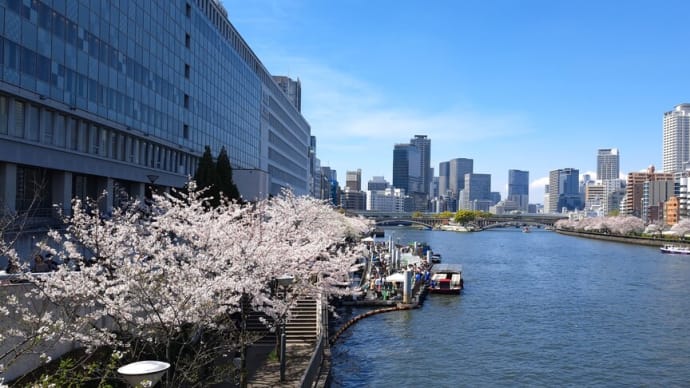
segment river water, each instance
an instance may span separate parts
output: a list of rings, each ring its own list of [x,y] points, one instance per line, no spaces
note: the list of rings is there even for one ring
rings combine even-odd
[[[332,348],[332,387],[362,387],[555,386],[690,386],[690,256],[663,255],[655,248],[570,237],[539,229],[527,234],[513,228],[467,233],[390,228],[385,235],[401,242],[424,241],[443,256],[444,263],[463,263],[465,288],[461,296],[429,295],[421,309],[380,314],[361,320],[346,331]],[[343,312],[343,318],[364,311],[355,309]]]

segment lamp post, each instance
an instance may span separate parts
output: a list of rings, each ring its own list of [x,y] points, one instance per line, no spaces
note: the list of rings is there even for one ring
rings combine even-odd
[[[135,362],[120,367],[117,371],[131,386],[136,387],[145,382],[149,382],[151,387],[155,386],[160,380],[165,372],[169,369],[170,364],[166,362],[150,360]]]
[[[283,316],[281,324],[280,347],[280,352],[279,356],[280,360],[280,381],[283,382],[285,381],[286,354],[286,318],[287,317]],[[276,279],[277,284],[283,288],[283,297],[284,301],[287,301],[287,288],[291,285],[293,281],[293,277],[285,275],[281,277]]]

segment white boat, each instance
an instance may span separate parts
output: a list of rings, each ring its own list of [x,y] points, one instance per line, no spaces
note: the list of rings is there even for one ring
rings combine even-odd
[[[435,253],[431,255],[431,263],[436,264],[441,263],[442,259],[441,260],[441,255],[437,253]]]
[[[660,249],[662,253],[673,254],[690,254],[690,246],[670,245],[665,245],[660,248]]]
[[[459,294],[464,287],[464,282],[462,278],[462,266],[458,264],[435,264],[431,270],[431,279],[429,287],[429,293],[450,294]]]

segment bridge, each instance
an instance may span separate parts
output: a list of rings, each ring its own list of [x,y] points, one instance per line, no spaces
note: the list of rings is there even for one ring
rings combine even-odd
[[[381,226],[388,225],[416,225],[425,227],[431,229],[439,226],[448,224],[450,219],[438,218],[436,213],[422,213],[422,216],[412,217],[418,212],[391,212],[369,211],[349,211],[350,213],[362,216],[375,221],[377,225]],[[492,215],[489,217],[477,218],[471,223],[476,227],[480,229],[487,229],[499,227],[520,226],[526,225],[535,226],[552,226],[559,220],[569,218],[565,215],[557,214],[543,214],[526,213],[522,214]]]

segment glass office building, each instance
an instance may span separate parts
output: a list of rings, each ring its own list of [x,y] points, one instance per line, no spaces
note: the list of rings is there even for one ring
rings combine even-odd
[[[240,191],[255,196],[275,195],[284,187],[291,187],[297,194],[308,194],[310,175],[310,127],[227,18],[227,12],[215,0],[122,0],[100,1],[78,0],[0,0],[0,199],[3,210],[24,211],[31,204],[49,207],[54,203],[68,204],[72,196],[95,197],[105,189],[112,194],[124,191],[132,195],[143,196],[147,185],[180,187],[194,172],[205,146],[209,144],[215,157],[226,146]]]

